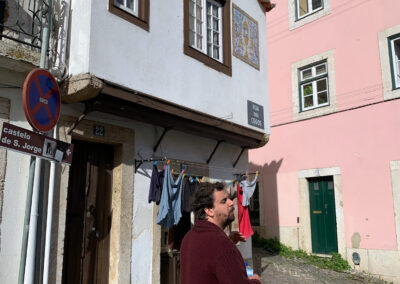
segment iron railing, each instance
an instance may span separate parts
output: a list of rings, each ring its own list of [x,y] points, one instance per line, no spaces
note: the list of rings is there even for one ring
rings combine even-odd
[[[41,40],[42,29],[48,25],[48,18],[49,6],[47,0],[0,0],[0,40],[9,40],[40,49],[42,43]]]

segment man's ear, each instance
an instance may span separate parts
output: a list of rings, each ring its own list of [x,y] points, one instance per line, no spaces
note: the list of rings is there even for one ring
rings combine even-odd
[[[214,212],[212,208],[205,208],[204,211],[208,217],[213,217],[214,216]]]

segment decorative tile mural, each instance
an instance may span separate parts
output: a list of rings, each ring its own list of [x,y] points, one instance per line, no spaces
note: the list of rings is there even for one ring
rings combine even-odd
[[[233,54],[240,59],[254,67],[259,69],[259,44],[258,27],[258,23],[252,18],[237,6],[233,4],[233,16],[232,20],[233,22],[232,26],[233,40]]]

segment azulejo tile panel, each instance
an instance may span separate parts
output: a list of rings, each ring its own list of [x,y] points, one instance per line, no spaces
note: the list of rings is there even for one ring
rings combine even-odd
[[[259,45],[258,24],[256,20],[255,20],[237,6],[233,4],[233,15],[232,19],[233,23],[232,25],[233,43],[233,54],[240,59],[254,67],[259,69]]]

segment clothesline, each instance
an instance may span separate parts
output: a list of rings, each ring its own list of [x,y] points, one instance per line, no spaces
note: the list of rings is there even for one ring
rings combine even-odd
[[[238,171],[236,170],[238,169],[234,168],[219,166],[212,166],[203,164],[196,162],[186,161],[182,160],[178,160],[165,157],[152,157],[154,158],[144,159],[135,159],[135,174],[139,168],[143,163],[148,162],[165,161],[169,161],[180,164],[184,166],[193,166],[199,168],[207,169],[224,170],[227,172],[230,171]],[[243,172],[241,173],[231,173],[231,175],[238,176],[247,174],[248,175],[254,175],[258,173],[256,172]]]

